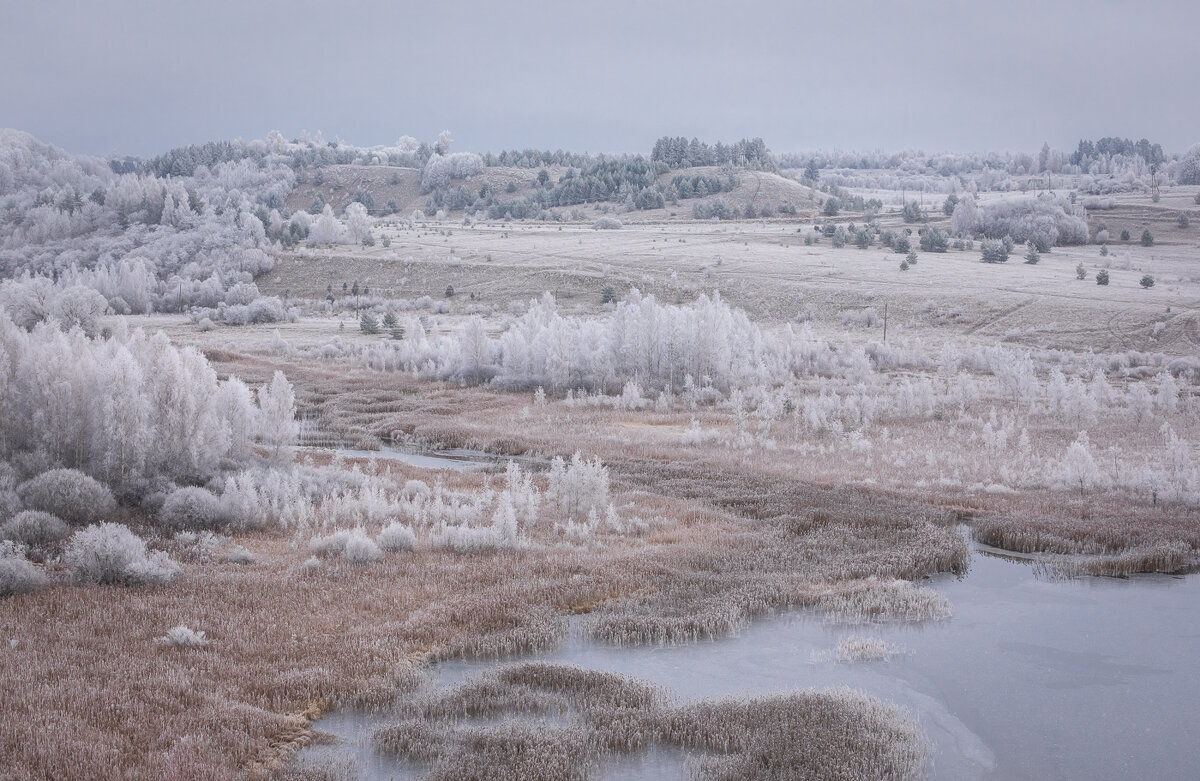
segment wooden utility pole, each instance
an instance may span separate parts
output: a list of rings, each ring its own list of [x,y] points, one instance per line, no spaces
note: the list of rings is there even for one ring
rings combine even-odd
[[[886,345],[887,337],[888,315],[888,303],[885,301],[884,320],[883,340]]]

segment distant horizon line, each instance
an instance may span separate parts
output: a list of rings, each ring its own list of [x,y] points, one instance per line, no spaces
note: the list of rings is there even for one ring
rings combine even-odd
[[[1032,149],[1018,148],[990,149],[934,149],[918,146],[892,148],[880,146],[870,148],[858,147],[806,147],[783,150],[773,148],[762,135],[746,136],[733,140],[718,139],[710,141],[695,135],[687,136],[663,134],[653,140],[683,137],[713,146],[717,144],[732,144],[743,140],[762,139],[773,156],[793,155],[797,156],[827,154],[849,155],[862,154],[883,154],[894,155],[914,153],[929,156],[950,155],[1023,154],[1037,154],[1041,149],[1041,144]],[[32,131],[11,127],[6,129],[28,134],[41,143],[48,144],[71,155],[92,157],[104,160],[130,160],[145,161],[177,149],[223,142],[249,144],[267,142],[267,138],[246,138],[240,135],[229,138],[217,138],[173,144],[153,153],[139,154],[112,150],[102,154],[76,151],[57,142],[48,140]],[[479,151],[470,148],[453,150],[473,153],[481,155],[529,151],[546,152],[595,157],[642,156],[649,158],[653,150],[653,142],[646,150],[603,151],[577,150],[561,146],[507,146]],[[325,142],[362,150],[383,150],[396,148],[395,143],[359,144],[338,136],[325,138],[321,130],[312,133],[306,142],[317,143],[314,136]],[[1135,139],[1131,136],[1104,135],[1078,139],[1080,142],[1111,138],[1158,143],[1146,137]],[[289,136],[279,132],[288,143],[303,143],[310,132],[303,130],[298,134]],[[1181,149],[1164,150],[1164,156],[1169,160],[1186,154],[1193,144]],[[1051,151],[1071,153],[1077,148],[1078,141],[1075,147],[1058,147],[1050,145]],[[433,147],[435,141],[418,141]]]

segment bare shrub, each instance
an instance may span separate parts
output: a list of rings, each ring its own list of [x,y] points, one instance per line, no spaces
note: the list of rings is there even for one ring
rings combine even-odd
[[[107,517],[115,507],[113,496],[107,487],[82,472],[72,469],[56,469],[44,472],[19,486],[17,490],[22,502],[29,508],[46,512],[56,516],[73,525],[85,525],[95,523]]]

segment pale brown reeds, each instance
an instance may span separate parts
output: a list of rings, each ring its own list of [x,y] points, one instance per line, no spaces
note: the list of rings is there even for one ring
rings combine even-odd
[[[837,779],[907,779],[919,777],[926,760],[929,745],[908,712],[846,689],[758,697],[709,700],[675,706],[661,689],[617,674],[546,663],[525,663],[494,671],[442,694],[423,695],[428,703],[442,697],[453,703],[476,697],[467,707],[424,708],[422,716],[379,729],[372,740],[379,750],[432,764],[431,779],[525,779],[532,781],[585,778],[596,761],[609,754],[627,754],[653,744],[675,745],[701,753],[700,778]],[[545,701],[533,694],[556,697],[561,713],[571,721],[564,726],[521,719],[544,713]],[[464,724],[463,713],[498,715],[497,702],[508,702],[499,725]]]
[[[1195,551],[1185,543],[1175,541],[1137,546],[1114,554],[1084,555],[1043,555],[1036,558],[1033,564],[1036,576],[1051,580],[1081,576],[1126,577],[1141,573],[1176,573],[1194,569],[1198,563]]]
[[[502,656],[551,648],[562,640],[568,614],[590,613],[592,636],[611,642],[677,642],[729,633],[755,615],[812,603],[838,583],[872,577],[913,579],[937,571],[963,571],[967,551],[949,513],[918,498],[805,478],[788,460],[707,447],[681,451],[674,439],[651,426],[629,428],[630,415],[605,408],[561,409],[521,420],[525,397],[418,382],[409,377],[311,364],[287,367],[303,412],[340,435],[374,439],[429,426],[457,432],[473,447],[505,440],[504,449],[546,456],[598,455],[611,467],[613,500],[621,514],[664,519],[638,538],[611,537],[587,550],[569,548],[556,539],[548,506],[528,548],[471,556],[423,549],[360,566],[331,561],[308,573],[302,565],[309,554],[275,532],[236,537],[258,562],[249,568],[214,559],[187,562],[183,574],[168,587],[134,590],[56,584],[43,592],[0,601],[0,638],[18,641],[0,657],[0,695],[7,712],[0,724],[0,775],[17,779],[55,777],[234,777],[261,772],[302,740],[308,716],[336,706],[389,707],[417,686],[414,664],[459,656]],[[621,709],[609,733],[593,726],[598,745],[621,747],[642,739],[641,707]],[[172,655],[152,641],[180,622],[207,635],[208,647]],[[440,474],[394,465],[394,479],[441,480],[448,490],[480,489],[488,474]],[[229,353],[221,367],[256,382],[270,377],[277,362]],[[671,412],[663,421],[681,426],[681,416]]]

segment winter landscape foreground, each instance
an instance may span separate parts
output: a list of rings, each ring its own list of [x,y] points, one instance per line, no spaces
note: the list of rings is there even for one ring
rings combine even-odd
[[[192,146],[146,161],[73,157],[16,130],[0,134],[0,776],[16,778],[1077,778],[1186,775],[1200,760],[1183,726],[1195,722],[1200,685],[1194,672],[1200,474],[1192,447],[1200,433],[1200,146],[1180,155],[1116,138],[1036,155],[772,155],[759,139],[717,145],[664,137],[649,156],[611,158],[535,152],[451,153],[451,137],[363,149],[312,138]]]

